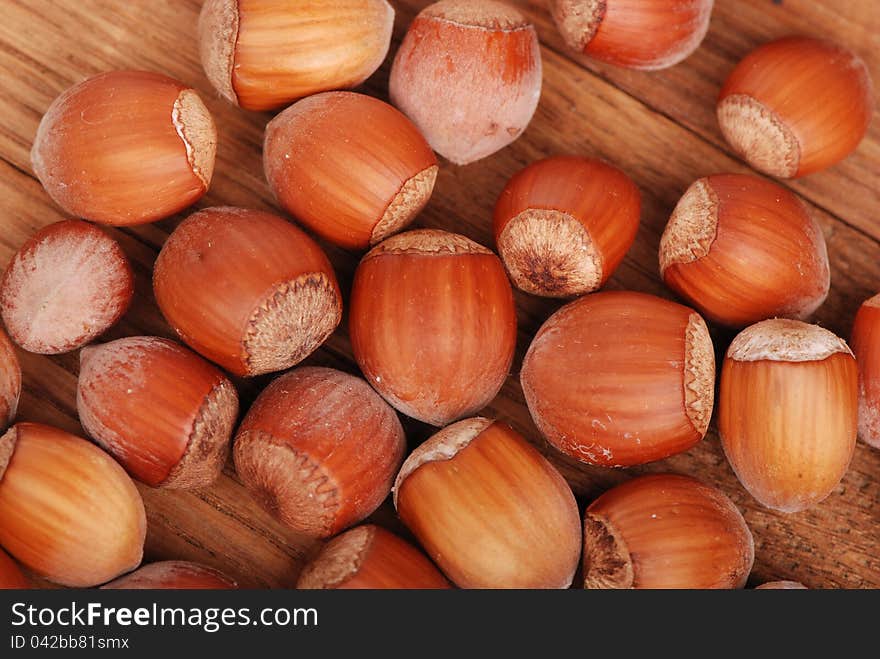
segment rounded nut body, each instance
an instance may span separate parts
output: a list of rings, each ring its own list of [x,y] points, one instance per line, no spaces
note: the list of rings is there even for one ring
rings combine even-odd
[[[175,80],[157,73],[130,71],[115,71],[94,76],[68,89],[53,102],[40,123],[31,154],[34,171],[53,200],[71,215],[111,225],[132,225],[156,221],[181,211],[201,198],[207,190],[213,174],[217,140],[216,128],[208,111],[194,90]]]
[[[12,339],[27,351],[42,354],[59,354],[74,350],[88,343],[114,325],[129,308],[134,292],[134,278],[129,262],[118,243],[96,226],[79,220],[66,220],[46,226],[31,237],[12,258],[0,282],[0,311]]]
[[[874,296],[862,304],[855,318],[850,344],[858,365],[859,377],[859,396],[858,429],[859,436],[866,444],[880,449],[880,296]]]
[[[461,421],[443,429],[416,449],[405,462],[395,484],[395,504],[401,518],[418,539],[429,555],[453,582],[463,588],[566,588],[571,584],[580,553],[580,521],[576,503],[568,484],[546,459],[520,435],[504,424],[479,417]]]
[[[394,10],[386,0],[311,0],[307,2],[284,0],[206,0],[202,7],[198,26],[200,57],[208,78],[218,92],[228,100],[248,110],[268,110],[284,106],[297,99],[328,90],[355,87],[371,76],[384,60],[389,48],[394,19]]]
[[[740,327],[773,317],[807,318],[826,300],[830,286],[830,270],[825,240],[820,228],[800,199],[779,185],[751,175],[725,174],[700,179],[692,184],[675,208],[661,239],[660,248],[661,275],[668,286],[695,307],[710,320],[727,326]]]
[[[653,70],[671,67],[690,56],[700,45],[708,30],[714,0],[550,0],[550,7],[555,23],[566,43],[572,50],[615,65],[634,69]]]
[[[13,559],[0,548],[0,590],[9,589],[27,589],[32,587],[30,583]]]
[[[494,212],[494,234],[499,253],[514,285],[525,292],[548,297],[571,297],[594,291],[604,284],[623,259],[634,240],[638,229],[641,206],[640,192],[633,182],[620,170],[599,160],[570,156],[557,156],[533,163],[514,176],[501,193]]]
[[[438,171],[436,157],[416,127],[395,108],[375,98],[348,92],[328,92],[301,100],[274,118],[267,126],[264,151],[264,168],[268,182],[280,204],[306,226],[326,239],[345,248],[362,249],[378,242],[409,224],[429,200]]]
[[[391,99],[420,129],[433,149],[454,163],[463,165],[486,157],[510,144],[521,135],[531,120],[540,98],[542,73],[540,49],[536,31],[515,8],[495,0],[442,0],[426,7],[412,22],[393,63],[389,81]]]
[[[153,286],[157,302],[165,318],[185,343],[204,356],[237,375],[250,376],[286,369],[298,363],[322,344],[335,329],[341,318],[342,300],[332,266],[320,247],[302,231],[275,215],[254,210],[221,207],[203,210],[189,217],[169,236],[155,264]]]
[[[221,371],[190,351],[169,340],[153,337],[130,337],[104,344],[85,348],[81,353],[77,397],[78,414],[85,431],[113,456],[134,478],[153,487],[194,488],[208,486],[219,476],[228,455],[229,442],[238,412],[238,398],[234,387]]]
[[[233,453],[237,472],[243,484],[262,506],[289,527],[312,536],[328,537],[362,520],[373,512],[389,494],[394,477],[402,461],[406,446],[403,430],[395,413],[362,379],[333,369],[303,367],[279,377],[266,388],[253,405],[238,430]]]
[[[734,150],[754,168],[766,174],[783,178],[796,178],[830,167],[854,151],[866,133],[873,114],[873,88],[866,65],[856,54],[834,43],[806,37],[787,37],[761,46],[744,58],[726,80],[719,97],[717,113],[722,132]]]
[[[138,590],[142,589],[201,590],[217,590],[234,589],[238,586],[234,581],[216,569],[195,563],[183,561],[164,561],[146,565],[103,586],[102,589]]]
[[[12,344],[5,332],[0,327],[0,430],[5,430],[15,417],[20,398],[22,383],[22,374],[20,364]]]
[[[18,423],[0,438],[0,545],[23,564],[43,577],[60,584],[73,587],[89,587],[104,583],[137,567],[142,557],[146,528],[145,510],[140,495],[125,471],[105,453],[88,441],[54,428],[32,423]]]
[[[383,242],[364,257],[356,272],[351,296],[350,334],[355,358],[370,384],[394,407],[409,416],[439,426],[482,409],[495,397],[507,376],[513,358],[516,336],[516,319],[512,291],[500,260],[489,250],[460,235],[430,229],[402,233]]]
[[[796,321],[779,319],[765,321],[749,327],[734,339],[725,358],[721,376],[718,410],[718,425],[723,447],[730,463],[745,489],[764,506],[789,513],[805,510],[829,496],[845,474],[853,453],[857,435],[858,379],[856,362],[844,341],[820,327]]]
[[[708,330],[702,318],[687,307],[643,293],[615,291],[592,294],[568,304],[548,319],[533,340],[522,365],[521,382],[531,416],[548,441],[561,451],[586,463],[610,467],[624,467],[659,460],[690,448],[705,436],[712,413],[714,392],[714,354]]]
[[[311,563],[304,568],[297,585],[297,589],[449,589],[450,584],[430,561],[418,550],[392,533],[373,525],[365,525],[350,530],[331,540]]]
[[[655,474],[635,478],[606,492],[587,508],[584,522],[585,540],[583,566],[585,588],[690,589],[722,589],[743,588],[754,563],[754,545],[752,535],[739,510],[721,491],[692,478],[673,474]]]

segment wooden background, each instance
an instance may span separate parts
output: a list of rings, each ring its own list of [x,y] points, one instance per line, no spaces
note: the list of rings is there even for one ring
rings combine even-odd
[[[724,143],[714,117],[715,98],[724,79],[739,59],[762,42],[794,32],[835,39],[858,51],[880,84],[880,13],[875,0],[718,0],[704,46],[681,65],[656,73],[635,72],[586,61],[579,65],[564,49],[540,0],[514,2],[535,22],[543,45],[544,83],[540,106],[528,130],[512,147],[465,168],[443,163],[433,199],[416,224],[460,232],[491,246],[491,208],[508,177],[533,160],[562,152],[598,156],[615,163],[632,176],[643,192],[642,224],[635,245],[608,285],[671,297],[658,277],[657,251],[661,232],[676,201],[694,179],[711,173],[748,171]],[[28,153],[41,115],[60,91],[92,74],[122,67],[164,72],[197,88],[218,122],[220,144],[213,186],[198,207],[224,204],[273,209],[261,166],[262,132],[271,115],[244,112],[220,100],[201,71],[195,38],[200,0],[0,0],[0,223],[0,267],[34,230],[63,218],[33,176]],[[705,440],[687,453],[629,472],[580,467],[548,452],[571,482],[582,505],[634,472],[668,470],[691,474],[723,488],[741,508],[755,536],[757,556],[750,585],[773,579],[798,579],[810,587],[880,587],[880,452],[859,444],[849,472],[831,497],[811,511],[789,516],[760,508],[741,488],[724,458],[714,426]],[[280,527],[254,505],[237,481],[230,463],[216,485],[198,492],[163,492],[141,487],[150,520],[145,559],[190,559],[217,566],[249,587],[293,586],[305,558],[316,550],[316,542]],[[880,289],[880,124],[877,120],[857,152],[831,170],[788,184],[807,201],[826,234],[832,266],[832,291],[815,320],[846,337],[860,302]],[[74,409],[78,354],[47,358],[20,352],[25,385],[18,419],[40,421],[81,433]],[[159,247],[182,215],[156,224],[112,232],[130,257],[136,272],[137,297],[132,309],[106,339],[139,334],[173,336],[153,301],[149,274]],[[511,377],[487,413],[503,418],[538,443],[516,376],[529,339],[559,303],[517,294],[520,324],[518,350]],[[427,1],[391,0],[397,11],[393,46],[384,66],[364,87],[367,92],[386,99],[389,63],[409,22]],[[345,323],[308,363],[328,365],[355,372]],[[327,247],[347,297],[358,256]],[[269,378],[238,383],[244,410]],[[406,422],[411,447],[432,433],[428,426]],[[733,336],[728,332],[713,330],[719,356]],[[374,517],[398,529],[388,502]]]

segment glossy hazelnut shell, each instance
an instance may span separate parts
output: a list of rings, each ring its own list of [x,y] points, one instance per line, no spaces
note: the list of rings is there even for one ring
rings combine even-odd
[[[304,232],[278,216],[260,211],[218,206],[195,213],[178,226],[165,243],[156,261],[153,277],[154,293],[161,312],[183,341],[197,352],[236,375],[251,376],[286,369],[298,363],[321,345],[335,329],[341,318],[342,300],[332,266],[320,247]]]
[[[559,450],[586,463],[609,467],[624,467],[655,461],[691,448],[705,436],[712,413],[714,394],[714,354],[708,330],[702,318],[690,308],[647,294],[623,291],[590,294],[566,305],[547,320],[533,340],[523,362],[520,379],[531,416],[546,439]]]
[[[419,230],[402,233],[381,243],[364,257],[357,269],[352,290],[349,329],[355,359],[369,382],[391,405],[408,416],[439,426],[479,411],[496,396],[509,372],[516,342],[516,317],[511,287],[500,261],[491,251],[460,235],[434,230]]]

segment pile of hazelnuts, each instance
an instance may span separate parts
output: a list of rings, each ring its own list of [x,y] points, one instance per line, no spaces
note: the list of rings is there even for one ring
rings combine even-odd
[[[303,588],[569,588],[581,561],[585,587],[737,588],[746,584],[754,559],[754,540],[739,510],[719,489],[681,474],[636,477],[596,498],[581,516],[569,484],[531,443],[505,423],[476,415],[496,397],[512,367],[517,327],[512,285],[532,295],[569,299],[534,336],[519,373],[526,403],[537,428],[551,446],[585,464],[622,468],[656,461],[689,449],[705,437],[714,409],[725,454],[745,489],[762,505],[784,512],[804,511],[829,496],[847,471],[859,430],[865,442],[880,446],[880,298],[869,299],[858,314],[852,345],[806,320],[830,291],[830,270],[823,233],[800,198],[772,181],[748,174],[714,174],[693,183],[673,210],[658,253],[662,278],[689,306],[634,291],[599,292],[632,245],[640,220],[640,191],[625,173],[598,159],[562,155],[533,163],[512,177],[495,205],[496,252],[462,235],[431,229],[405,230],[430,199],[439,168],[435,152],[460,165],[490,156],[522,135],[536,110],[542,85],[541,54],[535,30],[515,7],[495,0],[442,0],[426,7],[410,25],[390,71],[390,103],[344,89],[359,85],[378,68],[389,50],[394,12],[386,0],[291,2],[206,0],[199,21],[200,52],[207,76],[220,94],[245,110],[283,110],[267,124],[263,153],[265,175],[279,206],[297,222],[249,208],[211,207],[190,215],[168,236],[152,272],[155,301],[180,342],[145,335],[92,344],[125,313],[133,296],[133,273],[118,243],[97,225],[131,226],[167,218],[199,201],[211,183],[217,142],[215,122],[193,88],[158,73],[116,71],[91,77],[60,94],[41,121],[32,150],[33,169],[53,201],[74,217],[39,230],[14,256],[0,281],[0,310],[9,338],[0,332],[0,414],[5,427],[14,420],[22,376],[12,344],[41,355],[81,350],[76,409],[91,442],[45,425],[18,421],[0,439],[0,546],[0,584],[27,585],[15,561],[48,580],[75,587],[234,588],[233,580],[208,567],[176,561],[140,566],[146,526],[143,502],[131,478],[156,488],[206,488],[218,477],[231,449],[237,476],[256,501],[291,528],[317,538],[332,538],[300,575]],[[734,69],[721,91],[716,113],[729,145],[759,172],[781,178],[799,177],[829,167],[857,148],[872,116],[871,84],[864,62],[840,45],[792,36],[757,48]],[[675,65],[696,50],[708,29],[713,0],[553,0],[548,4],[566,43],[579,53],[625,67],[651,70]],[[295,367],[336,332],[346,305],[352,353],[364,377],[320,367]],[[323,248],[299,226],[362,257],[346,304]],[[397,512],[422,548],[374,525],[359,525],[392,493]],[[237,389],[224,371],[244,378],[283,371],[257,398],[240,423]],[[715,351],[705,320],[740,330],[724,357],[717,406]],[[409,455],[398,412],[439,428]]]

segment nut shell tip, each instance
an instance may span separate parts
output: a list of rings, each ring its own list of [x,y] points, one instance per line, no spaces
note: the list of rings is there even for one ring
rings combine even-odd
[[[487,429],[494,421],[484,417],[472,417],[449,425],[438,432],[415,449],[404,462],[395,480],[392,491],[395,510],[397,506],[399,488],[406,479],[421,466],[431,462],[449,460]]]

